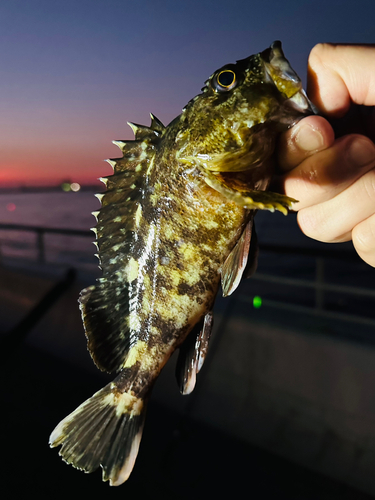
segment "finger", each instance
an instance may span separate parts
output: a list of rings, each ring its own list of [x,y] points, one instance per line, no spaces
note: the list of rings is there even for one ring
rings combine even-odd
[[[337,117],[343,116],[348,110],[352,101],[357,104],[369,106],[375,106],[375,46],[365,45],[348,45],[318,44],[311,51],[308,64],[308,78],[307,91],[310,98],[325,114]]]
[[[375,145],[366,137],[358,135],[351,135],[338,139],[330,148],[319,152],[304,160],[299,166],[282,177],[285,194],[300,201],[292,206],[295,211],[330,200],[346,189],[358,179],[375,166]]]
[[[296,125],[280,136],[278,147],[278,163],[281,170],[286,171],[293,169],[298,165],[306,158],[317,152],[325,149],[332,145],[334,141],[334,133],[330,124],[323,117],[317,116],[309,116],[299,121]]]
[[[358,254],[365,262],[374,267],[375,267],[375,214],[355,226],[352,232],[352,238],[353,244]]]
[[[345,190],[333,198],[320,204],[303,209],[298,213],[297,220],[302,231],[308,236],[319,241],[326,242],[339,242],[351,240],[352,234],[352,229],[366,219],[375,213],[375,171],[373,168]]]

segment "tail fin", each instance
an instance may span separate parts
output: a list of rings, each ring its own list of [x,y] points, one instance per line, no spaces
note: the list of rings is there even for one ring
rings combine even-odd
[[[116,385],[113,381],[96,393],[82,404],[73,412],[60,422],[51,434],[49,443],[51,447],[62,446],[59,452],[65,462],[88,473],[92,472],[101,466],[103,470],[103,481],[109,480],[111,486],[118,486],[127,480],[133,468],[138,451],[143,428],[146,405],[145,401],[126,392],[120,392]]]

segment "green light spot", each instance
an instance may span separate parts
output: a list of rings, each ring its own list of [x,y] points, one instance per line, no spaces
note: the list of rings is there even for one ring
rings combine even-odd
[[[259,308],[260,308],[262,304],[262,300],[260,296],[255,296],[253,299],[253,307],[258,309]]]

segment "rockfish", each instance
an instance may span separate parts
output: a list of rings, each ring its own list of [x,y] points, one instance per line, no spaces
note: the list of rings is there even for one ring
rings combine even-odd
[[[212,310],[220,282],[224,296],[231,295],[243,278],[251,275],[256,266],[256,241],[252,218],[257,210],[278,210],[286,214],[294,200],[283,195],[266,191],[274,171],[274,150],[277,136],[303,117],[314,112],[298,77],[285,58],[279,42],[274,42],[269,49],[232,64],[225,65],[212,74],[199,94],[188,103],[179,116],[166,127],[152,114],[150,127],[132,124],[135,141],[114,141],[124,156],[109,161],[114,170],[113,175],[102,179],[107,189],[99,197],[103,206],[97,213],[96,237],[102,275],[95,285],[82,290],[79,301],[90,353],[100,370],[118,373],[113,381],[97,392],[57,425],[50,438],[51,447],[61,445],[60,454],[66,462],[89,473],[102,466],[104,479],[117,486],[127,480],[133,468],[141,439],[147,401],[156,378],[176,348],[180,348],[176,371],[181,393],[186,394],[192,391],[205,357],[212,325]]]

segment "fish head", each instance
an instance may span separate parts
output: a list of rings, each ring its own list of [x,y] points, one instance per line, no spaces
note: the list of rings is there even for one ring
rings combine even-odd
[[[260,53],[238,61],[234,64],[228,64],[215,71],[206,82],[202,92],[189,102],[180,116],[178,133],[176,133],[177,159],[181,162],[200,166],[210,171],[231,172],[242,171],[261,166],[273,153],[277,135],[293,125],[304,116],[315,113],[313,108],[302,87],[302,82],[283,54],[280,42],[274,42],[269,48]]]

